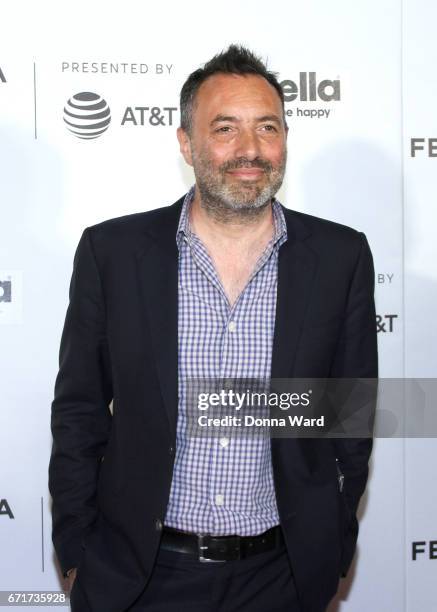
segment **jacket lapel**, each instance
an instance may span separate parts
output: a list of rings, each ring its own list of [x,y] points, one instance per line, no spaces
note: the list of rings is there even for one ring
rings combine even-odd
[[[271,378],[286,378],[292,376],[296,353],[298,346],[301,328],[308,305],[317,266],[317,255],[305,244],[304,240],[310,233],[297,213],[282,207],[287,222],[287,241],[280,247],[278,262],[278,279],[275,327],[272,354]]]
[[[301,330],[310,299],[317,267],[317,256],[304,241],[310,235],[299,214],[282,207],[286,218],[288,239],[279,249],[277,299],[275,326],[272,355],[271,378],[290,378],[295,375],[294,368],[300,338]],[[288,494],[284,489],[284,482],[290,482],[291,475],[296,476],[301,468],[311,466],[311,455],[310,440],[278,438],[271,438],[271,448],[278,506],[283,521],[294,514],[293,502],[282,496]],[[290,464],[295,468],[290,471]],[[287,476],[284,480],[284,472]]]
[[[177,411],[178,407],[178,250],[176,242],[176,235],[183,198],[174,204],[158,211],[154,211],[155,217],[151,219],[147,232],[146,245],[138,254],[139,283],[142,297],[146,309],[158,376],[172,439],[176,436]]]

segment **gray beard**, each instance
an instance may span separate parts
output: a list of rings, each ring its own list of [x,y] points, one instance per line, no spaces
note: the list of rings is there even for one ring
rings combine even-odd
[[[286,158],[285,156],[283,163],[278,170],[273,171],[273,180],[262,188],[253,190],[252,194],[244,192],[244,185],[240,188],[234,188],[224,183],[218,183],[215,177],[208,177],[208,169],[204,169],[202,162],[198,165],[196,159],[194,166],[197,187],[200,195],[200,203],[209,216],[222,223],[252,221],[259,218],[281,186],[284,178]],[[199,165],[202,172],[199,172]]]
[[[235,199],[228,193],[228,189],[211,190],[203,183],[196,183],[199,190],[201,206],[204,208],[208,215],[221,222],[239,221],[259,218],[265,208],[269,205],[274,194],[277,190],[272,190],[270,186],[266,186],[252,199],[242,202]]]

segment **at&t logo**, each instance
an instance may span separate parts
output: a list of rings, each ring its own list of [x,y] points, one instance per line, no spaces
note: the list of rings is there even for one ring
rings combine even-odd
[[[111,119],[110,109],[106,101],[98,94],[90,92],[80,92],[71,97],[64,108],[64,121],[69,131],[79,138],[88,140],[98,138],[108,129]]]

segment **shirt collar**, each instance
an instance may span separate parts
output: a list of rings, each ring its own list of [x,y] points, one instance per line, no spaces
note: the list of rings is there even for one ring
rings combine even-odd
[[[185,235],[189,242],[193,235],[189,221],[189,215],[191,204],[193,200],[195,192],[195,186],[192,186],[186,196],[183,202],[178,226],[176,234],[176,240],[179,250]],[[287,239],[287,229],[285,217],[280,202],[275,198],[272,199],[272,210],[275,229],[271,243],[273,248],[279,248]]]
[[[191,203],[194,198],[195,190],[195,186],[192,186],[189,191],[186,195],[183,202],[177,231],[176,236],[176,240],[179,249],[181,246],[181,244],[184,237],[190,238],[192,234],[189,221],[189,214]]]

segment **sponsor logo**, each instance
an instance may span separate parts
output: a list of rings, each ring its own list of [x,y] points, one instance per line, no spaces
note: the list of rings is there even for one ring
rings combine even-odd
[[[376,320],[377,332],[390,333],[394,332],[394,321],[398,318],[398,314],[385,314],[383,315],[377,315]]]
[[[4,303],[13,301],[12,300],[12,283],[10,279],[10,278],[7,280],[0,280],[0,303],[4,302]]]
[[[64,121],[68,130],[78,138],[87,140],[99,138],[108,128],[111,120],[110,109],[106,101],[98,94],[91,92],[81,92],[74,95],[69,99],[64,108]]]
[[[419,155],[422,156],[433,157],[437,157],[437,138],[410,138],[410,156],[414,158]]]
[[[5,499],[0,499],[0,516],[4,515],[4,516],[8,515],[10,519],[14,519],[15,518],[10,506],[7,500]]]
[[[93,92],[80,92],[71,97],[64,108],[64,121],[68,130],[78,138],[87,140],[99,138],[108,128],[114,115],[105,99]],[[127,106],[123,112],[120,121],[120,127],[128,127],[149,126],[153,127],[172,126],[176,120],[175,115],[178,110],[178,106]]]
[[[340,101],[341,96],[340,79],[333,80],[325,79],[318,82],[316,72],[300,72],[298,82],[289,79],[283,80],[280,84],[283,90],[285,102],[291,102],[296,100],[303,101],[316,101],[321,100],[325,102]]]
[[[141,126],[148,124],[154,127],[161,126],[172,126],[174,117],[173,113],[179,109],[176,107],[161,107],[155,106],[151,107],[145,106],[138,106],[134,107],[126,107],[121,123],[122,126],[126,125]]]
[[[0,270],[0,325],[21,323],[22,317],[22,271],[18,270]]]
[[[432,560],[437,559],[437,540],[432,540],[428,541],[412,541],[412,560],[415,561],[424,555],[428,558]]]
[[[300,72],[297,80],[286,79],[280,82],[284,95],[284,99],[285,103],[298,102],[304,103],[311,102],[322,102],[326,103],[337,102],[341,101],[341,84],[340,79],[318,79],[316,72]],[[320,119],[329,117],[332,109],[325,106],[320,108],[294,106],[294,108],[286,108],[285,113],[286,117],[304,117]]]

